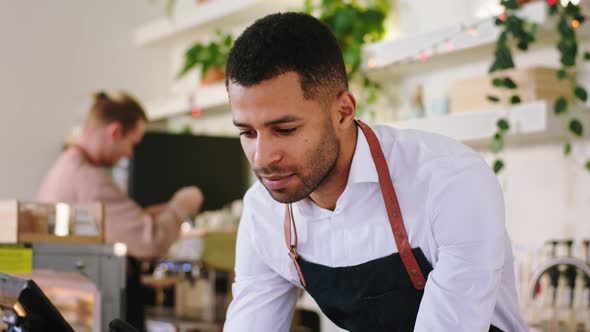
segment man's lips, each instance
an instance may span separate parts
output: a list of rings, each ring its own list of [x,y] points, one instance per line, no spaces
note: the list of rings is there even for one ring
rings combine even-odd
[[[266,187],[271,190],[277,190],[281,189],[286,186],[286,185],[290,180],[291,179],[293,174],[289,174],[291,175],[284,175],[278,176],[274,175],[270,176],[263,176],[261,177]]]

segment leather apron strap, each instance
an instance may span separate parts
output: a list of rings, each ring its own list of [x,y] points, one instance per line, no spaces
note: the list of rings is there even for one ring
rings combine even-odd
[[[407,272],[415,288],[418,290],[424,289],[426,281],[424,276],[413,254],[409,243],[408,238],[396,193],[390,176],[388,167],[379,142],[373,130],[363,122],[359,120],[355,120],[357,124],[363,132],[367,140],[378,175],[380,185],[390,224],[399,254]],[[298,256],[297,247],[297,233],[291,204],[287,204],[285,209],[284,226],[285,239],[289,254],[294,263],[303,287],[307,286],[301,269],[297,260]],[[291,227],[293,227],[294,239],[291,236]]]

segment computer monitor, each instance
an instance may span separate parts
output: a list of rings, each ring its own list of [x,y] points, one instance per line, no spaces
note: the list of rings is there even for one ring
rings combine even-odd
[[[48,331],[57,331],[74,332],[73,328],[69,325],[59,312],[33,280],[29,280],[0,273],[0,307],[4,313],[4,321],[10,325],[21,327],[25,331],[33,332]]]
[[[216,210],[235,200],[242,198],[250,184],[250,168],[241,146],[239,138],[198,136],[187,134],[177,134],[148,132],[136,147],[129,164],[128,185],[129,195],[142,206],[146,206],[164,202],[170,199],[176,190],[184,186],[194,185],[199,187],[204,195],[204,205],[201,211]]]

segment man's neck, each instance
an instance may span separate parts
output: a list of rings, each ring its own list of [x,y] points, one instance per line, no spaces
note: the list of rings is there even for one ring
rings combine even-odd
[[[356,147],[357,135],[358,135],[356,125],[353,128],[354,132],[344,138],[341,145],[341,152],[332,171],[324,181],[314,192],[310,194],[310,199],[317,205],[323,208],[328,209],[333,211],[339,198],[344,191],[348,182],[348,178],[352,161]]]
[[[86,159],[93,164],[99,165],[100,157],[101,153],[99,149],[99,144],[96,144],[96,137],[90,133],[86,132],[82,132],[80,136],[75,145],[82,150],[84,154]]]

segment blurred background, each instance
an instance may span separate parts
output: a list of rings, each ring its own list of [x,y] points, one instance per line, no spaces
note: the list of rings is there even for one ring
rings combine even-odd
[[[590,30],[585,21],[590,5],[583,0],[502,1],[496,0],[411,0],[339,1],[267,0],[85,1],[61,0],[48,2],[24,0],[0,2],[0,151],[2,155],[0,198],[19,201],[34,201],[42,179],[60,152],[77,138],[91,104],[91,94],[99,90],[128,90],[144,107],[149,118],[147,139],[138,146],[136,157],[120,161],[113,173],[115,179],[142,207],[163,200],[181,186],[192,184],[202,187],[205,197],[213,197],[200,220],[192,220],[185,228],[200,231],[197,242],[173,246],[178,252],[205,251],[203,234],[234,234],[240,211],[239,200],[253,180],[241,153],[223,82],[225,58],[234,38],[257,18],[276,11],[307,11],[332,24],[344,53],[352,89],[359,102],[358,117],[372,123],[430,131],[449,136],[478,150],[496,172],[506,199],[506,226],[513,242],[518,285],[524,314],[532,327],[543,330],[583,331],[590,330],[590,279],[582,272],[588,261],[590,201],[590,107],[588,103]],[[156,319],[161,312],[152,312],[152,330],[181,329],[171,317],[218,323],[212,327],[189,327],[195,330],[216,330],[222,321],[232,276],[233,257],[224,256],[208,266],[200,257],[185,257],[153,263],[145,268],[146,274],[176,276],[167,283],[143,282],[152,292],[149,306],[163,308],[219,306],[204,318],[177,308],[167,312],[169,320]],[[336,331],[304,296],[294,329],[301,331]],[[197,303],[179,303],[178,286],[193,290]],[[209,245],[209,252],[232,251],[231,237]],[[199,278],[209,281],[210,300],[197,300],[204,290],[195,290]],[[226,179],[224,165],[241,165],[236,179]],[[154,176],[179,172],[173,183],[155,183]],[[225,160],[214,156],[220,151],[232,151]],[[151,135],[166,135],[167,144]],[[176,153],[163,159],[163,152],[172,150]],[[193,170],[205,162],[210,168]],[[528,293],[532,283],[536,300]],[[215,293],[225,294],[216,303]],[[227,190],[217,191],[220,182]],[[214,214],[225,209],[222,218]],[[577,259],[568,263],[559,258]]]

